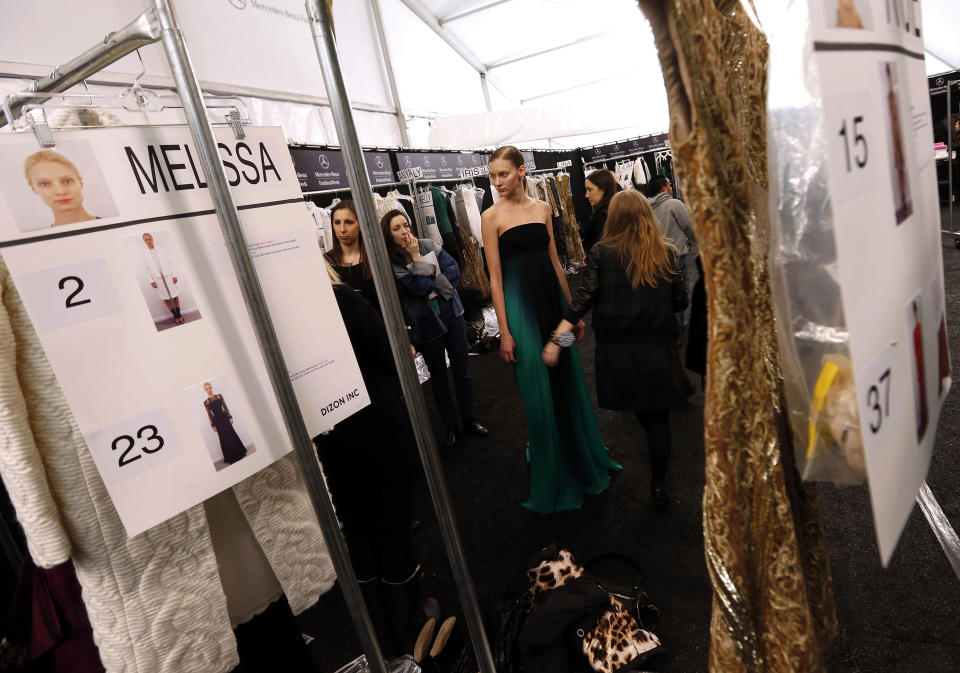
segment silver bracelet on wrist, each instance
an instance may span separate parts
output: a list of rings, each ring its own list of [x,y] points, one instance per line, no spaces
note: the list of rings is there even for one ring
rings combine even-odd
[[[551,334],[550,341],[562,348],[568,347],[574,344],[576,339],[574,334],[571,332],[563,332],[555,329]]]

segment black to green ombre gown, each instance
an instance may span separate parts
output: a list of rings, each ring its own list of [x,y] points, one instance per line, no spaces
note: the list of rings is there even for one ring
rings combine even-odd
[[[577,509],[581,506],[584,494],[597,494],[606,489],[610,482],[609,470],[620,470],[621,466],[609,458],[603,444],[575,345],[563,350],[558,366],[549,368],[541,360],[542,348],[561,319],[565,301],[549,254],[549,235],[544,223],[528,223],[510,228],[500,235],[499,246],[508,326],[516,345],[514,371],[527,418],[528,430],[527,454],[531,473],[530,495],[523,507],[541,513],[549,513]]]

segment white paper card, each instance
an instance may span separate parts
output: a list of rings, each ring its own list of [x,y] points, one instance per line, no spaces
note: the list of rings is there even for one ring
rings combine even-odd
[[[134,536],[256,473],[292,450],[271,388],[260,384],[269,377],[219,225],[191,135],[186,127],[125,127],[56,133],[57,146],[42,151],[32,136],[8,134],[0,138],[0,250],[40,336],[41,343],[128,533]],[[217,141],[261,285],[309,434],[316,435],[370,403],[328,279],[282,131],[276,128],[247,128],[246,138],[238,141],[228,129],[217,129]]]

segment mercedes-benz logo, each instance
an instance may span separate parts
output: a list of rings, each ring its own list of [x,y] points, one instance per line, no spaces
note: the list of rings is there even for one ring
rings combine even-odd
[[[319,164],[321,168],[325,170],[329,168],[330,164],[328,159],[326,155],[321,154],[319,157]]]
[[[938,77],[936,80],[936,84],[937,86],[941,86],[944,84],[944,80],[942,77]]]
[[[431,165],[430,160],[428,155],[424,160],[424,165],[425,167],[429,167]]]
[[[383,168],[383,160],[381,156],[378,154],[375,158],[375,165],[379,168]]]
[[[241,10],[246,8],[247,4],[247,0],[229,0],[229,3],[234,7]]]

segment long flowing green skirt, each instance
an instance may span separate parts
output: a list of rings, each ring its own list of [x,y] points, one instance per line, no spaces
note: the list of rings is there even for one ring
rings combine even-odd
[[[582,504],[584,494],[599,494],[611,484],[609,470],[623,469],[607,455],[584,377],[580,359],[575,345],[563,350],[559,363],[555,368],[546,367],[541,358],[542,348],[563,315],[564,301],[553,267],[545,250],[535,250],[503,260],[504,292],[508,325],[516,344],[514,372],[527,419],[528,433],[527,453],[531,477],[530,494],[523,507],[543,514],[578,509]]]

